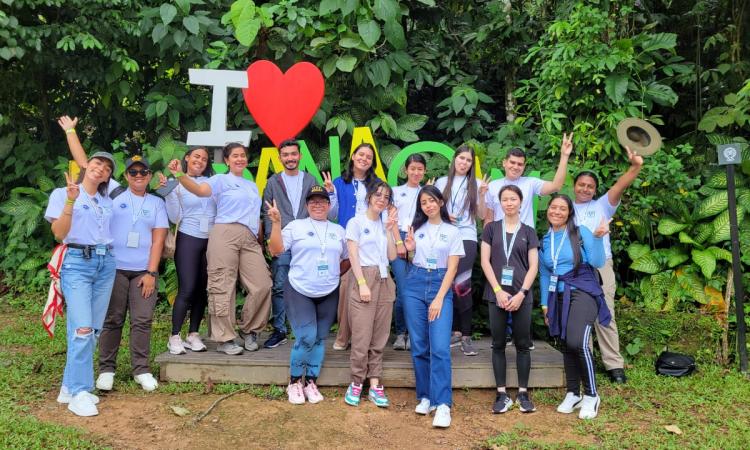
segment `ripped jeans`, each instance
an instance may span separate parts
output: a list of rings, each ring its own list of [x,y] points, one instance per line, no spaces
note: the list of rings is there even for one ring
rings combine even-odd
[[[296,291],[287,280],[285,284],[284,297],[286,313],[292,328],[295,338],[290,355],[290,375],[293,382],[302,377],[318,379],[325,355],[325,343],[332,325],[336,319],[339,294],[338,287],[324,297],[312,298],[308,297]]]
[[[110,249],[103,255],[91,254],[90,258],[84,258],[83,250],[68,248],[61,269],[61,284],[66,306],[67,348],[66,361],[62,383],[73,396],[83,391],[92,392],[94,387],[93,357],[98,336],[101,330],[108,307],[115,276],[115,259]]]

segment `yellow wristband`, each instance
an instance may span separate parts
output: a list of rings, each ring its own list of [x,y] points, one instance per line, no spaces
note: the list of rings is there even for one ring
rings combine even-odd
[[[68,205],[73,205],[75,204],[75,200],[67,199],[66,198],[65,204]]]
[[[366,283],[366,279],[364,278],[361,278],[357,279],[358,286],[359,285],[365,285]]]
[[[65,130],[65,133],[68,134],[76,134],[76,130],[73,128]]]
[[[493,292],[495,293],[499,292],[502,288],[500,286],[496,286],[498,287],[493,288]]]
[[[185,173],[181,171],[174,173],[175,178],[179,178],[180,177],[185,176]]]
[[[403,240],[398,240],[397,242],[396,240],[396,245],[401,245],[403,244]]]

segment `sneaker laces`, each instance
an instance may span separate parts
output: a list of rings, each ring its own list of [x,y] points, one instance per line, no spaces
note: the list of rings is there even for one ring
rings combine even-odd
[[[360,384],[352,383],[350,386],[352,394],[355,396],[360,396],[361,394],[362,389],[362,385]]]

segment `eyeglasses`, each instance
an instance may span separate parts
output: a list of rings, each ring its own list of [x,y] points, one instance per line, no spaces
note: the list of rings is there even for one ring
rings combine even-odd
[[[147,176],[152,172],[148,169],[128,169],[127,172],[129,175],[134,177],[139,175],[143,176]]]
[[[318,200],[309,200],[307,203],[308,205],[319,206],[325,205],[330,203],[330,201],[329,200],[325,200],[322,199]]]

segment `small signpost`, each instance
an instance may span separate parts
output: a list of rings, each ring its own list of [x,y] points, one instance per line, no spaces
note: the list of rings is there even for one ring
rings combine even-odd
[[[728,206],[730,221],[730,232],[732,256],[732,268],[734,276],[735,303],[737,323],[737,345],[740,362],[740,371],[746,374],[748,370],[748,358],[746,346],[746,329],[744,315],[744,295],[740,257],[739,237],[734,172],[735,174],[735,166],[741,163],[742,144],[738,143],[717,145],[719,165],[725,165],[727,174]]]

